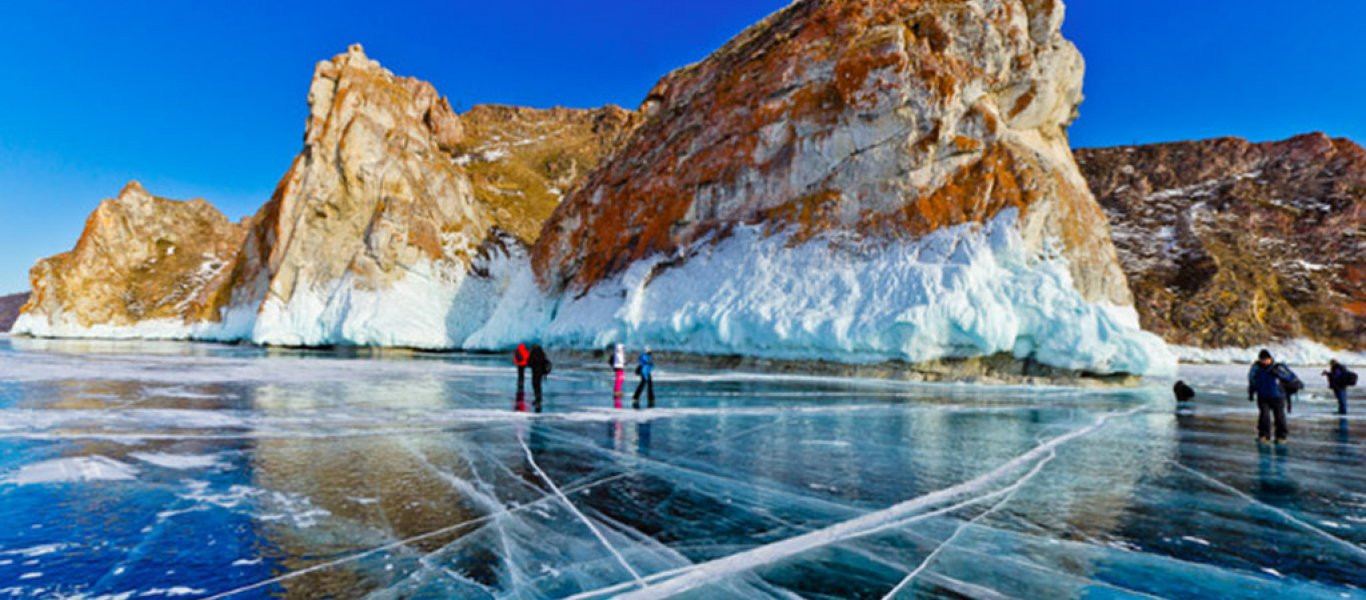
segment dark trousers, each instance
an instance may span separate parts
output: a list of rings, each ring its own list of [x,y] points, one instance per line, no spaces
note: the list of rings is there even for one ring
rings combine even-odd
[[[1273,415],[1274,417],[1274,433],[1277,440],[1287,437],[1288,432],[1285,409],[1286,403],[1285,398],[1263,398],[1259,395],[1257,401],[1259,411],[1258,426],[1259,437],[1267,438],[1271,437]]]
[[[1347,414],[1347,388],[1343,387],[1344,388],[1334,388],[1333,391],[1338,403],[1338,414],[1344,415]]]
[[[532,377],[532,384],[535,403],[539,406],[542,401],[542,382],[544,378],[544,374],[533,372]]]
[[[638,386],[633,395],[633,406],[639,409],[639,401],[643,390],[648,389],[648,406],[652,409],[655,405],[655,393],[653,387],[653,377],[642,377]]]
[[[518,366],[517,369],[518,376],[517,381],[517,388],[519,391],[524,389],[524,385],[525,377],[526,366]]]

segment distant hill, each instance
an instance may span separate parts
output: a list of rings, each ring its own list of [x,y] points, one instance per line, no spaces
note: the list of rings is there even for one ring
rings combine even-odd
[[[8,332],[18,316],[20,308],[29,300],[30,293],[28,292],[10,295],[0,296],[0,332]]]
[[[1276,142],[1255,143],[1233,138],[1075,151],[1076,158],[1096,198],[1109,216],[1113,237],[1143,325],[1173,343],[1204,347],[1248,347],[1273,341],[1306,338],[1332,346],[1366,350],[1366,172],[1366,149],[1349,140],[1311,133]]]

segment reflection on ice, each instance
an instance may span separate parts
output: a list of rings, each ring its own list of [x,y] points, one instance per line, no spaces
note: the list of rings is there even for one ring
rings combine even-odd
[[[354,355],[168,343],[89,347],[0,339],[0,519],[0,596],[123,595],[544,598],[679,595],[686,597],[1070,597],[1091,595],[1351,597],[1361,595],[1366,562],[1366,420],[1330,417],[1331,404],[1297,404],[1289,449],[1259,453],[1237,375],[1206,366],[1185,378],[1198,384],[1200,400],[1178,414],[1162,384],[1136,390],[963,386],[764,374],[661,372],[657,409],[614,409],[610,373],[596,365],[559,364],[540,410],[516,389],[502,356]]]

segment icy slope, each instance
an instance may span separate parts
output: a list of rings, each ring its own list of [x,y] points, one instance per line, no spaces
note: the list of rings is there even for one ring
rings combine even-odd
[[[494,312],[490,322],[464,344],[470,348],[499,348],[533,337],[557,347],[600,348],[612,342],[690,352],[863,362],[899,359],[913,362],[1007,352],[1054,366],[1088,371],[1170,374],[1177,362],[1160,339],[1139,329],[1133,309],[1086,301],[1073,285],[1065,260],[1056,257],[1032,258],[1023,249],[1013,208],[984,225],[968,224],[942,229],[911,242],[853,245],[830,234],[790,247],[787,236],[764,236],[756,228],[743,228],[717,244],[701,243],[674,257],[637,262],[622,274],[592,287],[585,295],[557,300],[534,296],[534,288],[511,293]]]

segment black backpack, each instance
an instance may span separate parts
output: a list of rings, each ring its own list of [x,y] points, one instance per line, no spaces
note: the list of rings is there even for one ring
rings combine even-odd
[[[1292,395],[1301,391],[1304,386],[1303,382],[1298,377],[1290,380],[1282,382],[1282,387],[1285,392]]]
[[[1342,382],[1345,386],[1356,386],[1358,382],[1358,376],[1356,372],[1344,369],[1344,372]]]

